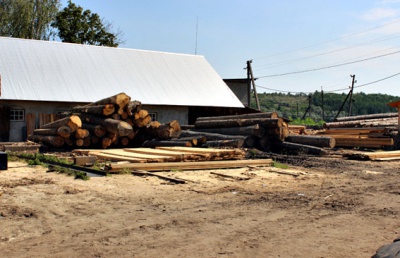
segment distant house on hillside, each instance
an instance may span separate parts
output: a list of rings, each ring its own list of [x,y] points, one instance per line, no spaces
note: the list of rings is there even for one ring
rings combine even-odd
[[[123,92],[131,96],[132,100],[138,100],[142,102],[143,108],[148,110],[157,121],[165,122],[176,119],[182,124],[187,124],[194,121],[198,115],[211,115],[217,112],[224,114],[242,113],[244,107],[241,102],[206,60],[203,56],[139,50],[93,46],[54,42],[0,37],[0,141],[20,141],[26,139],[26,132],[39,127],[41,114],[54,114],[68,110],[74,106],[92,102]]]

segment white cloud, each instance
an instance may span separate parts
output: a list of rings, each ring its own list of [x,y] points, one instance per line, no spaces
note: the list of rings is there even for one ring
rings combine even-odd
[[[383,4],[389,4],[396,3],[400,3],[400,0],[382,0],[378,3]]]
[[[379,20],[383,19],[396,17],[398,13],[398,10],[394,9],[386,8],[375,8],[370,10],[361,16],[361,17],[363,20],[372,21]],[[400,3],[400,0],[396,0],[396,1],[399,1]],[[391,1],[395,1],[395,0],[391,0]],[[390,0],[385,0],[388,1]]]

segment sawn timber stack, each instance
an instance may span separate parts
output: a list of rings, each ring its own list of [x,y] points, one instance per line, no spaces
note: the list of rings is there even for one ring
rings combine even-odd
[[[317,133],[320,135],[329,136],[335,139],[337,147],[350,147],[373,148],[389,148],[394,146],[394,139],[397,134],[397,123],[398,125],[397,113],[384,113],[382,114],[375,114],[359,116],[337,118],[337,121],[324,124],[325,131]]]

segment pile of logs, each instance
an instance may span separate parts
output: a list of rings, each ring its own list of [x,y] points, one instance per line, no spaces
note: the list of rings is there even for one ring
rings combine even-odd
[[[187,130],[183,130],[180,135],[180,139],[184,138],[189,139],[195,139],[195,141],[207,147],[243,147],[256,148],[266,150],[270,148],[270,143],[273,141],[282,141],[289,135],[287,120],[280,118],[276,112],[271,112],[269,113],[261,113],[238,115],[206,117],[199,117],[196,121],[194,127]]]
[[[397,132],[398,117],[398,113],[385,113],[381,114],[376,114],[337,118],[335,122],[326,123],[324,126],[325,130],[318,133],[318,134],[331,137],[335,139],[337,147],[350,147],[373,148],[380,148],[394,146],[394,139]]]
[[[178,122],[174,121],[165,124],[161,124],[156,121],[151,121],[151,117],[147,110],[142,109],[140,101],[131,101],[130,97],[123,92],[118,94],[86,105],[73,107],[71,114],[54,122],[43,125],[40,129],[35,129],[28,139],[35,142],[44,143],[53,147],[68,147],[72,148],[79,147],[97,148],[120,147],[128,147],[136,145],[140,145],[148,138],[167,139],[171,137],[179,135],[181,129]]]

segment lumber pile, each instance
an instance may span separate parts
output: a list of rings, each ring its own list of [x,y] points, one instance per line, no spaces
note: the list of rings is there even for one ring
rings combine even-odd
[[[348,159],[363,160],[384,161],[400,160],[400,151],[377,151],[375,152],[358,152],[346,154],[344,154],[344,156],[350,158]]]
[[[218,149],[210,148],[176,147],[158,147],[154,149],[146,148],[134,148],[116,149],[102,150],[96,149],[88,150],[82,149],[72,151],[76,154],[96,156],[99,159],[108,161],[105,166],[105,170],[110,173],[115,173],[123,170],[138,171],[158,171],[181,170],[198,170],[245,167],[250,165],[257,166],[269,166],[273,163],[271,159],[250,160],[245,160],[245,152],[241,149]]]
[[[140,145],[147,139],[168,139],[179,134],[181,130],[178,122],[175,120],[165,124],[161,124],[156,121],[152,121],[148,111],[141,108],[141,102],[137,101],[131,101],[131,97],[124,93],[120,93],[83,106],[77,106],[73,108],[70,115],[56,121],[42,125],[40,129],[35,129],[28,139],[35,142],[42,143],[58,148],[64,147],[73,148],[93,148],[126,147],[136,145]]]
[[[154,163],[140,163],[118,164],[110,164],[105,168],[108,173],[113,173],[121,171],[125,169],[133,170],[156,171],[184,170],[203,170],[216,169],[237,168],[251,166],[269,166],[273,163],[272,159],[262,159],[258,160],[235,160],[213,161],[189,162],[176,162]]]
[[[81,155],[88,155],[97,157],[99,160],[103,160],[115,162],[122,161],[128,161],[131,163],[146,163],[163,162],[204,161],[231,160],[245,159],[245,152],[240,149],[222,149],[206,148],[184,147],[157,147],[155,148],[134,148],[112,149],[105,150],[95,149],[77,149],[72,152]]]
[[[397,113],[388,113],[384,114],[375,114],[360,116],[347,117],[337,118],[336,121],[324,124],[325,130],[317,133],[320,135],[329,136],[335,139],[337,147],[349,147],[372,148],[385,148],[394,146],[394,139],[397,133],[396,130],[398,122]]]

